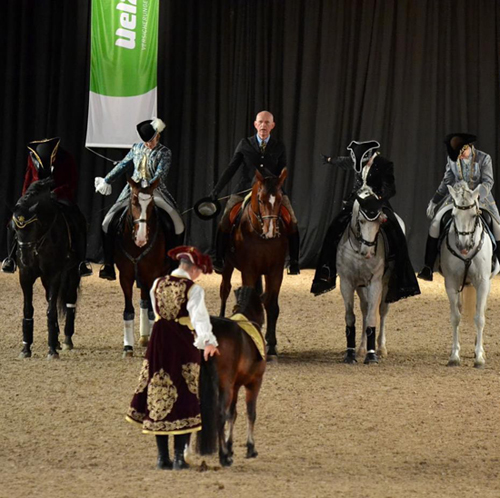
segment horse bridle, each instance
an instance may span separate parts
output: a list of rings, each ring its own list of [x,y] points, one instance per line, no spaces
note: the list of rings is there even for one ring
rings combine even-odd
[[[264,220],[269,219],[273,219],[277,220],[281,219],[281,214],[275,215],[266,215],[262,216],[260,212],[260,208],[257,212],[253,209],[250,202],[250,210],[254,216],[259,221],[260,225],[260,232],[259,234],[261,238],[265,238],[264,230]],[[277,221],[276,226],[276,238],[280,236],[280,225]],[[262,202],[257,192],[257,201],[260,207]],[[280,205],[281,207],[281,202]]]
[[[368,241],[362,237],[361,232],[361,228],[360,226],[359,215],[356,220],[356,233],[349,225],[349,234],[352,233],[355,239],[361,244],[363,244],[368,247],[375,247],[375,251],[378,243],[378,230],[373,241]],[[360,207],[359,211],[365,218],[368,221],[375,221],[379,218],[382,213],[380,210],[374,218],[369,218],[364,211]],[[353,249],[358,252],[353,246],[349,235],[349,240]]]
[[[453,255],[465,263],[465,270],[462,285],[458,292],[462,292],[462,291],[466,284],[467,275],[474,258],[481,250],[484,242],[484,228],[481,233],[481,238],[474,253],[468,258],[464,258],[451,247],[449,240],[449,230],[446,239],[447,248],[450,252]],[[453,217],[453,225],[456,236],[461,235],[466,235],[473,236],[475,233],[480,223],[480,211],[478,208],[476,215],[476,219],[472,231],[459,231],[456,226],[455,217]],[[453,201],[454,207],[460,210],[468,210],[473,208],[477,208],[477,202],[466,206],[458,206],[454,199]]]
[[[25,249],[29,248],[34,247],[34,254],[37,255],[40,248],[47,238],[49,234],[57,219],[57,215],[53,218],[52,222],[42,236],[36,240],[28,242],[23,242],[18,239],[17,243],[21,249]],[[39,220],[35,213],[30,219],[26,220],[18,218],[14,215],[12,218],[16,227],[21,230],[25,228],[32,223]]]

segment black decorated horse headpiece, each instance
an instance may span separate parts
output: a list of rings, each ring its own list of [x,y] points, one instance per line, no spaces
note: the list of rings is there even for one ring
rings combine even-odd
[[[165,129],[166,125],[161,119],[157,118],[153,118],[140,122],[142,123],[137,124],[137,130],[139,135],[144,142],[149,142],[155,137],[157,133],[161,133]]]
[[[55,160],[60,142],[60,137],[54,137],[54,138],[39,140],[28,143],[27,147],[30,151],[36,167],[40,172],[45,173],[45,176],[50,175],[52,166]]]
[[[376,149],[380,148],[380,143],[374,140],[361,142],[353,141],[352,140],[347,149],[351,152],[351,156],[353,160],[354,164],[354,168],[357,173],[360,173],[363,167],[363,163],[367,162],[373,154]]]
[[[445,137],[444,142],[446,146],[448,155],[450,159],[454,162],[456,162],[460,154],[465,146],[470,146],[478,139],[475,135],[467,133],[451,133]]]
[[[372,221],[376,220],[379,216],[381,212],[383,204],[383,201],[374,195],[362,196],[357,195],[357,199],[360,206],[360,210],[363,215],[368,221]]]

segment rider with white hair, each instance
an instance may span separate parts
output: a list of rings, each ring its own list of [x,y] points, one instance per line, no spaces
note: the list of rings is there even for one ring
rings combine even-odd
[[[141,122],[137,126],[137,130],[142,142],[134,144],[124,159],[117,164],[104,178],[95,177],[95,190],[103,195],[110,195],[112,190],[111,183],[121,176],[127,174],[136,182],[145,182],[147,186],[159,178],[160,182],[154,194],[154,203],[164,215],[160,216],[167,237],[174,232],[176,236],[169,246],[174,247],[178,245],[184,231],[184,224],[177,210],[176,203],[167,189],[166,181],[171,164],[171,150],[159,143],[161,133],[165,128],[165,124],[160,118],[153,118]],[[114,268],[114,234],[110,227],[114,218],[128,206],[131,189],[127,183],[117,200],[105,217],[102,225],[103,237],[104,264],[99,273],[99,277],[109,280],[115,280],[116,276]]]
[[[438,253],[438,244],[443,216],[453,208],[453,201],[447,187],[452,186],[461,181],[465,181],[471,190],[480,187],[479,202],[484,217],[491,227],[496,243],[495,255],[500,259],[500,215],[491,191],[494,183],[492,163],[491,156],[475,148],[473,144],[477,140],[477,136],[467,133],[451,133],[445,137],[444,142],[446,146],[448,157],[444,176],[436,192],[427,207],[427,215],[431,222],[426,245],[424,267],[417,276],[423,280],[432,281],[434,266]]]
[[[324,163],[336,165],[345,170],[354,170],[355,176],[353,188],[348,198],[344,200],[342,210],[333,221],[326,234],[317,264],[316,271],[310,292],[317,296],[334,289],[336,285],[337,270],[336,265],[337,247],[342,236],[350,221],[354,202],[360,189],[370,192],[383,203],[383,212],[387,215],[388,221],[382,225],[382,229],[389,243],[390,252],[395,261],[395,268],[389,286],[386,302],[394,302],[400,299],[420,294],[418,283],[408,253],[406,239],[397,215],[392,209],[389,200],[396,193],[393,163],[380,155],[378,151],[380,144],[374,140],[362,142],[352,141],[347,148],[351,155],[334,158],[322,155]]]

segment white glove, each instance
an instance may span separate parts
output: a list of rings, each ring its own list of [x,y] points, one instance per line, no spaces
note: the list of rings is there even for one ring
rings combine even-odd
[[[100,177],[96,177],[95,180],[95,191],[103,195],[110,195],[112,191],[112,187],[106,182],[104,178]]]
[[[428,218],[432,220],[434,217],[435,210],[436,206],[436,203],[431,200],[428,205],[426,213]]]

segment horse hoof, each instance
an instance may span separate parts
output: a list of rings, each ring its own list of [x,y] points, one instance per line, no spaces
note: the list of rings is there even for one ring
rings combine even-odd
[[[267,363],[278,363],[278,355],[276,354],[269,354],[269,352],[266,356],[266,359]]]
[[[460,366],[461,363],[459,359],[455,359],[453,360],[449,360],[447,364],[448,367],[456,367]]]
[[[143,347],[147,347],[149,342],[149,336],[141,336],[139,340],[139,346]]]
[[[19,355],[18,358],[20,359],[31,358],[32,355],[31,351],[27,351],[23,350]]]
[[[368,353],[365,358],[364,360],[364,364],[378,364],[379,362],[376,353]]]
[[[125,346],[122,354],[122,358],[128,358],[133,357],[133,348],[130,346]]]
[[[481,369],[485,368],[485,363],[483,362],[484,363],[475,362],[474,364],[474,368]]]
[[[357,363],[356,356],[355,352],[350,350],[346,352],[343,362],[346,364],[353,364]]]
[[[226,455],[227,456],[221,456],[219,460],[220,460],[220,464],[224,467],[228,467],[232,465],[233,461],[233,460],[230,456]]]
[[[258,452],[253,448],[252,449],[248,448],[247,450],[246,457],[247,459],[252,458],[256,458],[258,456]]]
[[[382,358],[388,357],[387,356],[387,350],[385,347],[377,350],[377,355]]]
[[[56,352],[49,352],[47,356],[47,359],[50,360],[59,360],[60,358],[59,354]]]
[[[74,346],[71,339],[72,338],[66,337],[62,346],[62,349],[66,351],[73,350]]]

